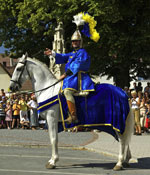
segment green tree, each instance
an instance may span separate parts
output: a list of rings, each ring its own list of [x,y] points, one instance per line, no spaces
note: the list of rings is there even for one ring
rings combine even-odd
[[[57,25],[58,21],[62,21],[64,25],[66,43],[70,42],[70,38],[75,29],[75,24],[72,24],[73,16],[80,12],[87,12],[94,17],[97,22],[96,28],[101,37],[98,43],[95,43],[88,38],[84,37],[84,46],[88,51],[92,58],[92,64],[90,72],[93,74],[108,75],[111,77],[113,76],[117,86],[124,87],[122,86],[128,85],[132,78],[135,78],[136,73],[138,75],[146,76],[148,72],[146,66],[150,64],[149,58],[150,52],[149,44],[150,38],[150,0],[70,0],[28,0],[0,0],[1,5],[0,8],[0,39],[6,48],[10,48],[11,56],[18,57],[27,51],[30,57],[34,56],[44,62],[49,62],[48,58],[44,58],[43,53],[44,49],[47,47],[51,48],[51,44],[53,40],[54,29]],[[68,52],[71,48],[70,45],[66,45]]]

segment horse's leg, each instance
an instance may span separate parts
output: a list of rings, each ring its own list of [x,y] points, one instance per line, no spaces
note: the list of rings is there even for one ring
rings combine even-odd
[[[56,163],[59,159],[58,152],[58,117],[59,113],[58,110],[60,109],[56,108],[54,109],[50,108],[52,109],[48,112],[47,119],[49,133],[51,144],[52,150],[52,154],[51,158],[46,165],[46,168],[50,169],[54,169],[56,167]]]
[[[133,131],[134,125],[134,121],[133,114],[130,106],[130,111],[126,121],[126,124],[125,131],[123,135],[119,135],[120,141],[120,145],[119,158],[117,163],[115,167],[114,166],[114,170],[121,170],[123,167],[123,163],[125,162],[129,162],[129,160],[131,157],[131,153],[129,147],[129,142],[130,142]]]
[[[129,167],[129,160],[130,160],[132,156],[131,157],[131,152],[129,146],[130,145],[127,145],[125,151],[125,155],[123,164],[123,168],[124,166],[125,168]]]
[[[120,138],[119,144],[120,142],[119,148],[120,146],[119,150],[119,154],[118,161],[114,168],[112,169],[116,171],[121,170],[123,169],[123,165],[122,164],[124,160],[124,154],[125,148],[125,144],[122,138]]]

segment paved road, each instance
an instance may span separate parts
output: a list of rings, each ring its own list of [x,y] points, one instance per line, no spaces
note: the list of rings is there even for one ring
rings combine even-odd
[[[129,174],[134,175],[140,175],[142,174],[147,175],[150,173],[149,166],[145,164],[144,166],[142,163],[137,164],[135,163],[132,164],[131,168],[127,169],[124,171],[114,172],[112,169],[115,164],[116,161],[117,160],[111,157],[84,150],[76,150],[60,148],[59,151],[60,156],[60,160],[57,165],[57,168],[53,170],[49,170],[45,168],[45,165],[49,158],[50,153],[50,149],[47,147],[41,147],[43,148],[37,147],[32,148],[30,147],[12,147],[8,146],[2,147],[1,145],[0,150],[0,175],[36,175],[34,174],[41,175],[49,174],[52,175],[107,175],[125,175]]]
[[[0,148],[0,175],[24,175],[26,174],[31,175],[38,174],[43,175],[47,174],[56,175],[103,175],[124,175],[128,174],[133,175],[142,175],[140,174],[149,175],[150,173],[150,157],[144,157],[138,158],[138,162],[131,163],[131,167],[124,171],[114,172],[112,169],[117,161],[117,157],[99,153],[102,149],[102,143],[105,148],[106,143],[105,139],[107,136],[101,138],[102,133],[83,132],[75,133],[59,133],[59,150],[60,160],[57,165],[57,168],[53,170],[47,170],[45,167],[46,162],[49,160],[51,153],[48,134],[47,132],[39,130],[35,131],[27,130],[0,130],[0,137],[1,141]],[[108,140],[112,141],[110,135],[107,140],[107,144],[109,144],[111,150],[116,150],[116,145],[114,140],[110,143]],[[95,152],[96,151],[95,147],[99,149],[99,151]],[[88,151],[92,150],[92,146],[94,151]],[[101,146],[98,146],[100,142]]]
[[[42,174],[40,175],[49,174],[54,175],[52,174],[58,175],[62,174],[63,175],[90,175],[95,174],[99,175],[109,173],[114,165],[115,161],[114,159],[110,159],[109,157],[102,156],[98,154],[86,151],[81,150],[63,149],[59,148],[60,157],[60,161],[59,161],[56,169],[52,170],[47,170],[45,167],[46,162],[49,160],[50,150],[47,148],[42,147],[44,148],[36,147],[38,148],[12,147],[0,147],[0,175],[22,175],[29,174],[27,175]]]

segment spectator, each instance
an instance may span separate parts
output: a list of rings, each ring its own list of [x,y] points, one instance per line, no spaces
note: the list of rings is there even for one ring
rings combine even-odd
[[[4,110],[6,107],[6,97],[4,96],[2,96],[2,103]]]
[[[20,101],[19,100],[20,108],[20,123],[22,127],[22,129],[26,128],[27,127],[28,129],[29,125],[28,111],[28,107],[27,104],[23,95],[22,94]]]
[[[131,93],[132,97],[131,102],[131,107],[133,111],[135,123],[135,135],[141,135],[141,131],[140,118],[140,112],[139,108],[140,104],[140,100],[137,96],[137,92],[136,91],[132,91]]]
[[[150,102],[150,99],[148,91],[146,91],[144,92],[145,102],[146,104]]]
[[[31,99],[29,95],[27,94],[25,94],[25,100],[27,104]]]
[[[129,89],[126,85],[124,88],[124,90],[128,96],[130,100],[131,97],[131,94]]]
[[[150,121],[150,103],[148,103],[147,106],[146,117],[145,130],[148,134],[149,133]]]
[[[9,99],[10,101],[11,106],[13,106],[13,105],[15,101],[14,96],[15,95],[11,94]]]
[[[135,81],[133,84],[133,89],[132,87],[131,91],[136,91],[137,93],[137,85]]]
[[[147,82],[147,86],[144,88],[144,92],[148,92],[150,95],[150,82]]]
[[[141,82],[138,82],[137,91],[137,92],[141,91],[142,93],[143,89]]]
[[[43,119],[39,114],[39,128],[42,129],[46,129],[47,125],[46,127],[47,124],[45,119]]]
[[[0,96],[5,96],[5,94],[4,89],[1,89]]]
[[[27,115],[23,115],[20,120],[20,122],[22,129],[30,128],[29,127],[29,123],[30,123],[28,118]]]
[[[14,104],[13,105],[13,115],[12,126],[12,130],[15,126],[17,120],[17,129],[19,129],[20,119],[20,105],[18,103],[18,99],[16,99]]]
[[[142,132],[145,132],[145,128],[146,114],[146,107],[145,98],[143,97],[141,102],[140,105],[140,121]]]
[[[32,94],[31,99],[28,103],[29,104],[27,104],[30,110],[30,125],[32,130],[35,130],[37,128],[38,124],[38,118],[37,107],[37,103],[35,95],[33,95]]]
[[[27,104],[31,99],[30,95],[26,94],[25,95],[25,100]],[[28,116],[30,122],[30,110],[28,110]]]
[[[6,109],[5,107],[6,117],[5,119],[6,123],[7,129],[11,129],[12,123],[12,108],[9,100],[7,100]]]
[[[141,103],[143,96],[143,95],[142,91],[140,91],[136,94],[138,94],[139,102]]]
[[[5,119],[6,115],[5,110],[3,107],[3,103],[1,101],[0,106],[0,129],[3,128],[7,127],[6,126],[5,123]]]

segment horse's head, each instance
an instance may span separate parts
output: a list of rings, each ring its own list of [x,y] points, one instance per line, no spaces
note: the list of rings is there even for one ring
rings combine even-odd
[[[27,72],[25,68],[26,68],[26,62],[27,62],[26,60],[28,56],[27,53],[21,57],[18,62],[13,73],[12,77],[10,81],[10,90],[14,92],[19,90],[22,86],[22,83],[25,81],[26,77],[26,72]]]

